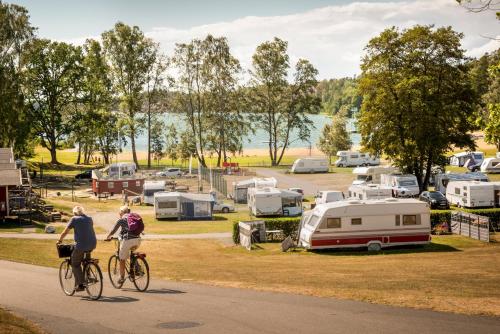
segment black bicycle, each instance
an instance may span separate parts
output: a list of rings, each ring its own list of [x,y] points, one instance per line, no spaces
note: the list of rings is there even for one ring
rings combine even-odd
[[[125,270],[126,274],[125,279],[129,279],[133,283],[137,290],[143,292],[147,290],[150,281],[149,266],[146,260],[146,254],[144,253],[135,252],[131,249],[129,259],[126,260]],[[116,245],[116,253],[110,257],[108,264],[108,274],[113,287],[119,289],[123,286],[124,282],[120,283],[119,257],[120,241],[118,238],[112,238],[109,240],[114,240]]]
[[[84,255],[84,259],[82,263],[83,267],[85,289],[90,299],[97,300],[101,297],[103,288],[103,278],[101,270],[98,264],[99,260],[91,257],[91,252],[86,252]],[[64,244],[58,244],[57,247],[58,253],[60,258],[66,258],[62,262],[59,269],[59,279],[62,290],[66,295],[71,296],[76,292],[75,280],[71,265],[71,254],[74,248],[74,245]]]

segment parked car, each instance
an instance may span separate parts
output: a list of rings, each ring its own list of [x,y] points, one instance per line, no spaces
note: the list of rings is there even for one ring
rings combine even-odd
[[[90,170],[86,170],[88,171],[85,171],[76,175],[75,174],[75,179],[91,179],[92,177],[92,171]]]
[[[183,175],[183,173],[180,168],[168,168],[164,170],[156,173],[156,176],[165,177],[178,177]]]
[[[448,201],[444,195],[441,192],[437,191],[425,191],[420,194],[419,199],[424,202],[428,203],[432,210],[433,209],[449,209],[449,205]]]
[[[223,213],[234,212],[235,210],[234,206],[230,204],[225,203],[222,201],[218,201],[214,203],[213,210],[215,212],[221,212]]]

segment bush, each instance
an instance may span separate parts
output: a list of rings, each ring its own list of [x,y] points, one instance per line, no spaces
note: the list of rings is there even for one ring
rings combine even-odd
[[[275,218],[264,218],[258,220],[265,220],[266,230],[282,230],[285,238],[289,236],[296,240],[300,222],[301,217],[296,217],[292,218],[288,217],[277,217]],[[239,237],[239,226],[238,228],[239,221],[235,221],[233,224],[232,238],[234,243],[237,244],[240,242]]]

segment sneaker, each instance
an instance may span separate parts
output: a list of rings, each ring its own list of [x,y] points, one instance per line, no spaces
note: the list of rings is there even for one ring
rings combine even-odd
[[[123,277],[122,277],[118,280],[118,284],[123,284],[125,282],[125,278]]]
[[[83,291],[85,290],[85,286],[82,284],[81,284],[77,286],[76,285],[75,290],[77,292]]]

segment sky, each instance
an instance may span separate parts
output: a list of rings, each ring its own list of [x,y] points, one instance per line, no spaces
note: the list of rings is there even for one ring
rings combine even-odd
[[[407,28],[417,24],[433,24],[437,26],[452,26],[455,30],[464,34],[462,45],[470,57],[477,57],[500,48],[500,23],[493,12],[471,13],[458,5],[455,0],[386,0],[382,1],[312,0],[258,0],[246,1],[226,0],[196,1],[190,0],[174,1],[144,0],[140,1],[114,0],[88,0],[84,1],[66,0],[13,0],[8,2],[23,5],[29,10],[32,24],[38,28],[38,36],[82,45],[86,38],[98,38],[103,31],[111,29],[117,21],[139,26],[148,36],[159,42],[162,49],[167,55],[172,54],[176,43],[189,41],[194,38],[202,38],[208,34],[227,37],[233,53],[238,58],[245,69],[251,69],[251,56],[259,44],[276,36],[289,42],[289,52],[292,65],[300,58],[309,59],[319,71],[320,79],[336,78],[360,74],[359,64],[363,54],[363,49],[370,39],[391,26]]]

